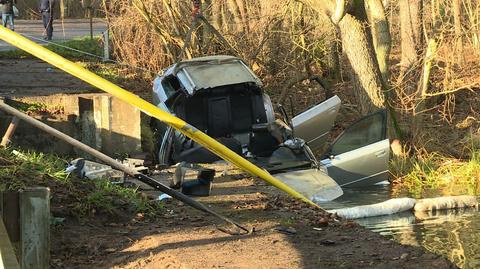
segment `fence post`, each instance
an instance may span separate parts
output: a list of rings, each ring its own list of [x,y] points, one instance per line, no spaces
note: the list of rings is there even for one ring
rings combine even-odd
[[[109,48],[109,31],[108,26],[107,24],[107,28],[103,33],[103,42],[104,46],[103,61],[105,62],[110,60],[109,55],[110,55]]]
[[[49,269],[50,233],[50,192],[49,188],[41,187],[36,187],[34,188],[28,188],[20,192],[20,245],[21,269]]]

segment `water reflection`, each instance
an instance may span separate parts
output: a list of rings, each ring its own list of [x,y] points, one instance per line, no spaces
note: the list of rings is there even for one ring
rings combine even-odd
[[[480,268],[480,213],[478,209],[470,208],[468,209],[445,210],[430,212],[403,212],[399,214],[360,219],[357,220],[358,223],[389,238],[391,238],[403,244],[422,246],[428,250],[445,256],[460,267],[467,269]],[[390,191],[389,186],[375,186],[368,189],[355,189],[345,190],[345,194],[341,198],[335,201],[324,204],[323,206],[330,209],[375,203],[389,199]]]

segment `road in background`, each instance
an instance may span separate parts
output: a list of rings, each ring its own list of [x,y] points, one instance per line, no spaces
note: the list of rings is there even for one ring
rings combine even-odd
[[[66,19],[62,21],[58,19],[54,21],[54,29],[52,42],[60,42],[76,38],[88,36],[90,35],[90,27],[88,19]],[[15,20],[15,31],[21,34],[25,34],[25,36],[39,44],[48,44],[43,39],[44,30],[42,20]],[[101,19],[93,19],[93,35],[101,35],[107,28],[106,22]],[[3,41],[0,41],[0,51],[3,51],[15,49],[16,48]],[[31,36],[35,38],[30,38]]]

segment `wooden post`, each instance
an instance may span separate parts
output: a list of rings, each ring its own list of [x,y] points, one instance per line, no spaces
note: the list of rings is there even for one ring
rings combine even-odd
[[[16,117],[14,116],[7,130],[4,135],[0,144],[1,147],[4,147],[8,145],[10,141],[10,140],[14,133],[17,127],[20,120]]]
[[[20,192],[20,237],[21,269],[49,269],[50,233],[50,188],[40,187],[35,188],[28,188]]]

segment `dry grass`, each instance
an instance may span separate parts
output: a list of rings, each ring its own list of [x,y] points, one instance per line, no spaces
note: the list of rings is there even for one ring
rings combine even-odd
[[[192,2],[185,0],[175,1],[165,0],[159,1],[149,0],[141,1],[113,0],[107,7],[109,24],[112,30],[116,57],[125,62],[157,72],[179,60],[184,46],[186,47],[184,58],[196,57],[215,54],[233,54],[245,60],[264,81],[268,91],[275,93],[286,79],[297,74],[310,72],[323,75],[328,71],[326,57],[328,52],[326,48],[331,39],[325,30],[329,24],[319,25],[319,16],[298,2],[285,0],[277,1],[232,0],[214,1],[210,4],[204,4],[203,14],[214,28],[218,30],[228,43],[223,42],[202,25],[198,25],[194,29],[190,43],[185,46],[185,39],[192,23]],[[317,102],[323,100],[318,96]],[[314,82],[311,87],[317,87]]]

